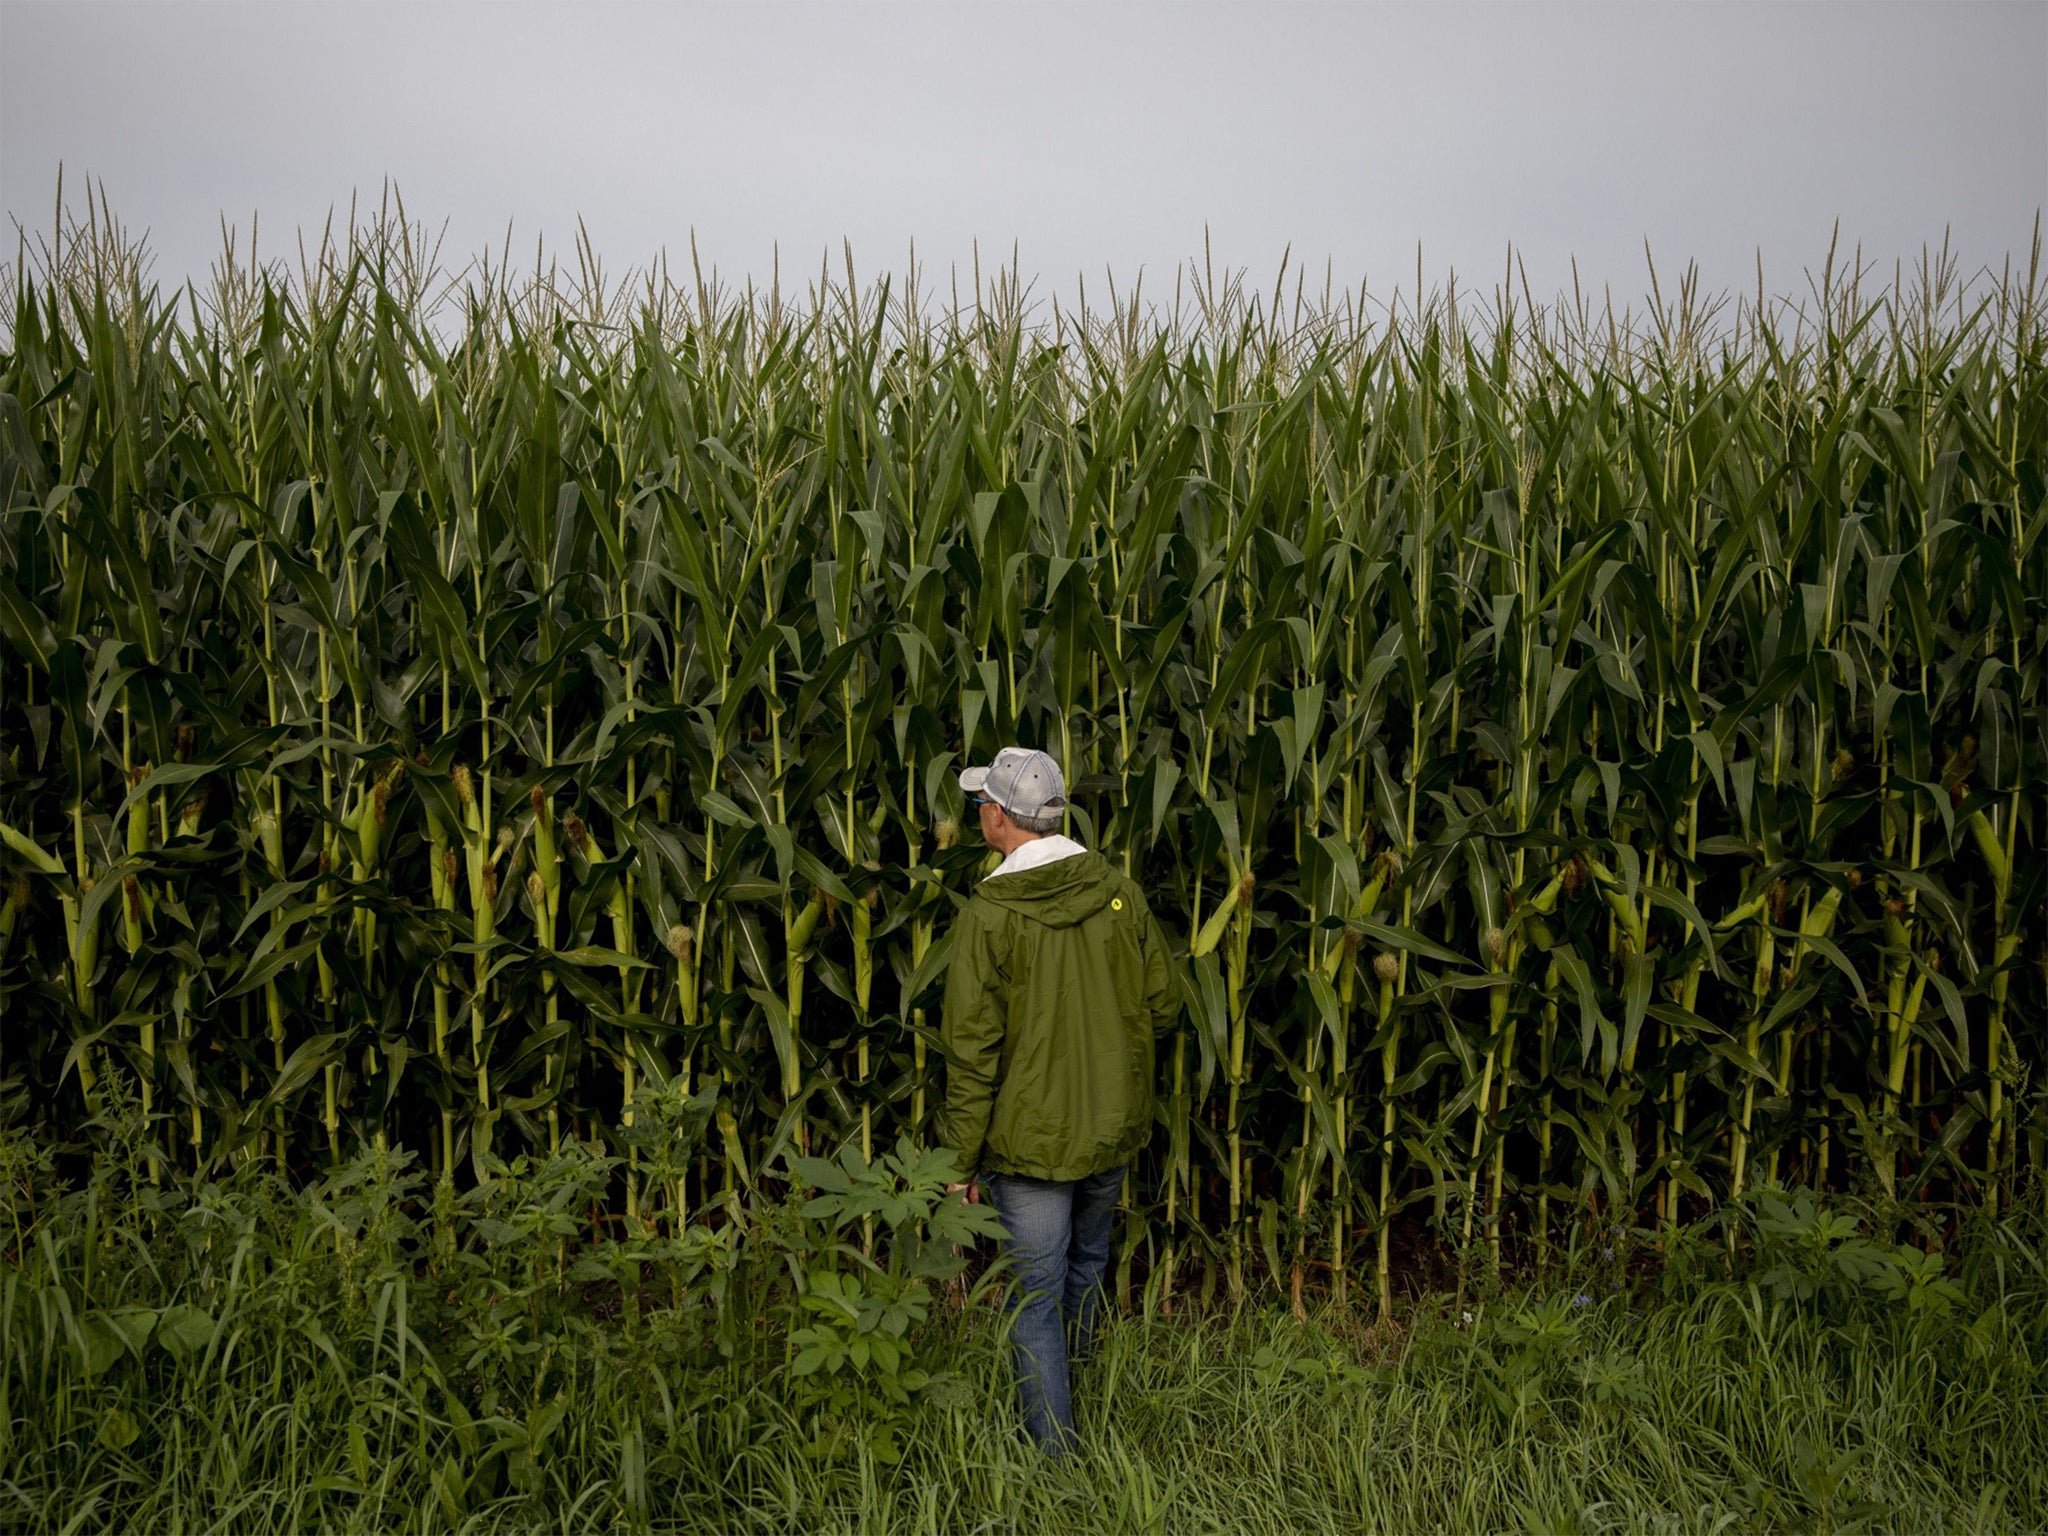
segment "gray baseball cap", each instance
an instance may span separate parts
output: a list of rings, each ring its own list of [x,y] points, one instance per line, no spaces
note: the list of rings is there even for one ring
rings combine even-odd
[[[984,795],[1013,816],[1035,817],[1063,810],[1066,806],[1064,779],[1056,761],[1045,752],[1011,745],[998,752],[990,765],[965,769],[959,775],[959,786],[968,794]]]

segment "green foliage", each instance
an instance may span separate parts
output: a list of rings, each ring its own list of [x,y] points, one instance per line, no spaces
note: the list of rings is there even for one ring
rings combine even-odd
[[[988,1238],[989,1212],[944,1194],[957,1169],[906,1144],[872,1165],[844,1156],[810,1163],[816,1185],[713,1226],[615,1235],[594,1204],[612,1166],[586,1149],[492,1165],[474,1189],[451,1193],[400,1152],[367,1152],[302,1190],[258,1162],[215,1179],[149,1175],[146,1128],[131,1086],[110,1073],[85,1147],[35,1150],[5,1121],[0,1149],[28,1241],[0,1259],[0,1521],[29,1527],[482,1531],[782,1528],[841,1530],[1357,1529],[1810,1532],[2031,1529],[2048,1516],[2048,1419],[2027,1409],[2048,1394],[2048,1275],[2037,1218],[1976,1219],[1930,1256],[1828,1199],[1758,1199],[1755,1250],[1684,1281],[1668,1275],[1619,1286],[1598,1254],[1459,1313],[1442,1297],[1388,1324],[1333,1306],[1300,1324],[1271,1309],[1112,1320],[1077,1387],[1084,1453],[1071,1470],[1048,1465],[1021,1435],[1005,1342],[986,1284],[955,1294],[953,1242]],[[1870,1277],[1874,1256],[1949,1305],[1913,1305]],[[1783,1292],[1772,1271],[1789,1262],[1817,1283]]]
[[[801,1219],[830,1234],[829,1245],[815,1250],[800,1293],[793,1297],[789,1373],[797,1384],[796,1405],[809,1416],[811,1453],[826,1460],[845,1455],[849,1424],[869,1455],[885,1465],[899,1461],[905,1410],[933,1378],[916,1363],[911,1334],[929,1316],[933,1286],[958,1276],[968,1263],[963,1247],[1001,1234],[994,1212],[947,1192],[962,1174],[950,1152],[918,1149],[905,1136],[891,1153],[869,1165],[849,1146],[835,1160],[796,1158],[791,1170],[816,1192],[801,1206]],[[993,1273],[988,1270],[970,1295],[980,1297]],[[850,1241],[855,1226],[863,1230],[863,1243]],[[877,1250],[875,1224],[883,1228]]]
[[[1824,1292],[1833,1295],[1867,1293],[1910,1308],[1946,1314],[1963,1299],[1961,1290],[1947,1275],[1940,1253],[1878,1240],[1866,1235],[1865,1224],[1853,1210],[1822,1210],[1811,1191],[1800,1190],[1786,1197],[1765,1193],[1758,1196],[1755,1226],[1759,1264],[1758,1284],[1780,1298],[1807,1301]]]
[[[792,1170],[816,1192],[803,1207],[804,1218],[826,1223],[835,1234],[845,1235],[855,1223],[865,1228],[878,1219],[895,1237],[887,1246],[883,1269],[892,1276],[917,1281],[945,1281],[960,1273],[965,1263],[960,1248],[1000,1234],[1000,1224],[991,1206],[969,1202],[947,1192],[965,1176],[951,1152],[941,1148],[919,1148],[906,1136],[898,1140],[895,1149],[872,1163],[863,1163],[854,1147],[843,1148],[837,1160],[793,1158]]]
[[[368,1149],[300,1192],[253,1162],[219,1180],[150,1177],[146,1123],[125,1076],[102,1080],[102,1111],[87,1125],[87,1182],[73,1189],[54,1173],[58,1158],[10,1124],[0,1129],[0,1164],[22,1237],[0,1267],[0,1327],[7,1353],[0,1399],[54,1410],[9,1425],[5,1458],[24,1473],[12,1518],[63,1497],[78,1427],[109,1457],[194,1456],[171,1480],[189,1498],[295,1475],[292,1442],[303,1433],[324,1438],[315,1478],[323,1492],[395,1511],[402,1490],[430,1497],[453,1526],[506,1501],[553,1501],[582,1476],[573,1459],[594,1454],[638,1467],[603,1507],[632,1522],[647,1515],[634,1487],[677,1475],[672,1453],[647,1459],[647,1426],[677,1427],[736,1398],[748,1413],[786,1413],[805,1426],[809,1453],[827,1462],[858,1453],[888,1462],[923,1417],[914,1399],[930,1381],[916,1334],[931,1312],[932,1284],[960,1273],[959,1245],[996,1234],[993,1214],[945,1193],[958,1171],[947,1156],[902,1145],[880,1164],[807,1160],[826,1187],[758,1220],[611,1235],[594,1217],[621,1161],[573,1142],[564,1153],[487,1160],[474,1188],[427,1187],[409,1153]],[[658,1171],[664,1145],[703,1131],[709,1104],[644,1087],[632,1138]],[[76,1508],[126,1508],[124,1459],[98,1464]],[[182,1441],[166,1410],[241,1438],[211,1447]],[[244,1466],[231,1459],[254,1444],[287,1461]],[[285,1443],[275,1443],[268,1404],[289,1405]],[[864,1219],[879,1227],[866,1247],[847,1240]],[[227,1483],[202,1494],[209,1471]]]
[[[1942,253],[1884,290],[1829,263],[1801,306],[1660,287],[1632,313],[1447,292],[1290,306],[1206,273],[1181,310],[1027,311],[1013,273],[938,311],[916,292],[825,277],[807,295],[480,267],[447,284],[408,225],[388,220],[309,253],[297,277],[231,260],[191,302],[152,289],[118,230],[65,231],[17,277],[0,360],[0,1044],[47,1141],[73,1139],[123,1072],[141,1084],[144,1180],[267,1162],[304,1188],[371,1149],[405,1149],[433,1184],[444,1262],[545,1275],[549,1233],[460,1240],[468,1191],[539,1178],[560,1195],[598,1175],[616,1249],[586,1255],[637,1309],[642,1263],[741,1265],[696,1229],[772,1192],[788,1159],[931,1141],[943,1074],[932,1049],[949,914],[987,865],[961,831],[952,773],[1013,739],[1054,751],[1072,786],[1071,830],[1142,880],[1178,950],[1186,1016],[1162,1044],[1160,1129],[1133,1178],[1118,1288],[1241,1293],[1258,1261],[1298,1297],[1343,1290],[1368,1242],[1382,1311],[1393,1310],[1399,1230],[1425,1224],[1489,1272],[1519,1248],[1545,1263],[1609,1227],[1725,1216],[1761,1187],[2000,1207],[2026,1198],[2048,1152],[2041,815],[2048,772],[2048,347],[2041,271],[1968,281]]]

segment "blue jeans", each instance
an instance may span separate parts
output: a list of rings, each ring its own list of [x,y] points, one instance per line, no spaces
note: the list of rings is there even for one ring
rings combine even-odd
[[[1071,1181],[1049,1181],[1004,1174],[986,1176],[984,1184],[1009,1237],[1004,1249],[1013,1271],[1008,1305],[1014,1314],[1013,1351],[1026,1428],[1037,1445],[1058,1456],[1076,1444],[1068,1360],[1088,1355],[1098,1318],[1116,1205],[1126,1170],[1121,1168]]]

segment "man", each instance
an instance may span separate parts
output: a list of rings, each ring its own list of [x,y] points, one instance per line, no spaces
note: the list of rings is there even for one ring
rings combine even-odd
[[[1153,1117],[1153,1041],[1172,1015],[1165,943],[1136,885],[1102,857],[1057,832],[1066,804],[1060,768],[1047,753],[1007,746],[987,765],[959,775],[986,842],[1003,857],[955,922],[940,1036],[949,1071],[942,1142],[956,1153],[971,1182],[957,1187],[973,1200],[979,1175],[1009,1235],[1015,1359],[1027,1430],[1041,1447],[1062,1456],[1075,1444],[1068,1358],[1086,1355],[1094,1332],[1118,1195],[1131,1157],[1149,1138]]]

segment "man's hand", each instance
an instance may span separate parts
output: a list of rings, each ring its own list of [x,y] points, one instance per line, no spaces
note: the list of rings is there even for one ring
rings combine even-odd
[[[968,1204],[978,1204],[980,1199],[977,1181],[971,1180],[963,1183],[949,1183],[946,1188],[947,1195],[963,1194]]]

